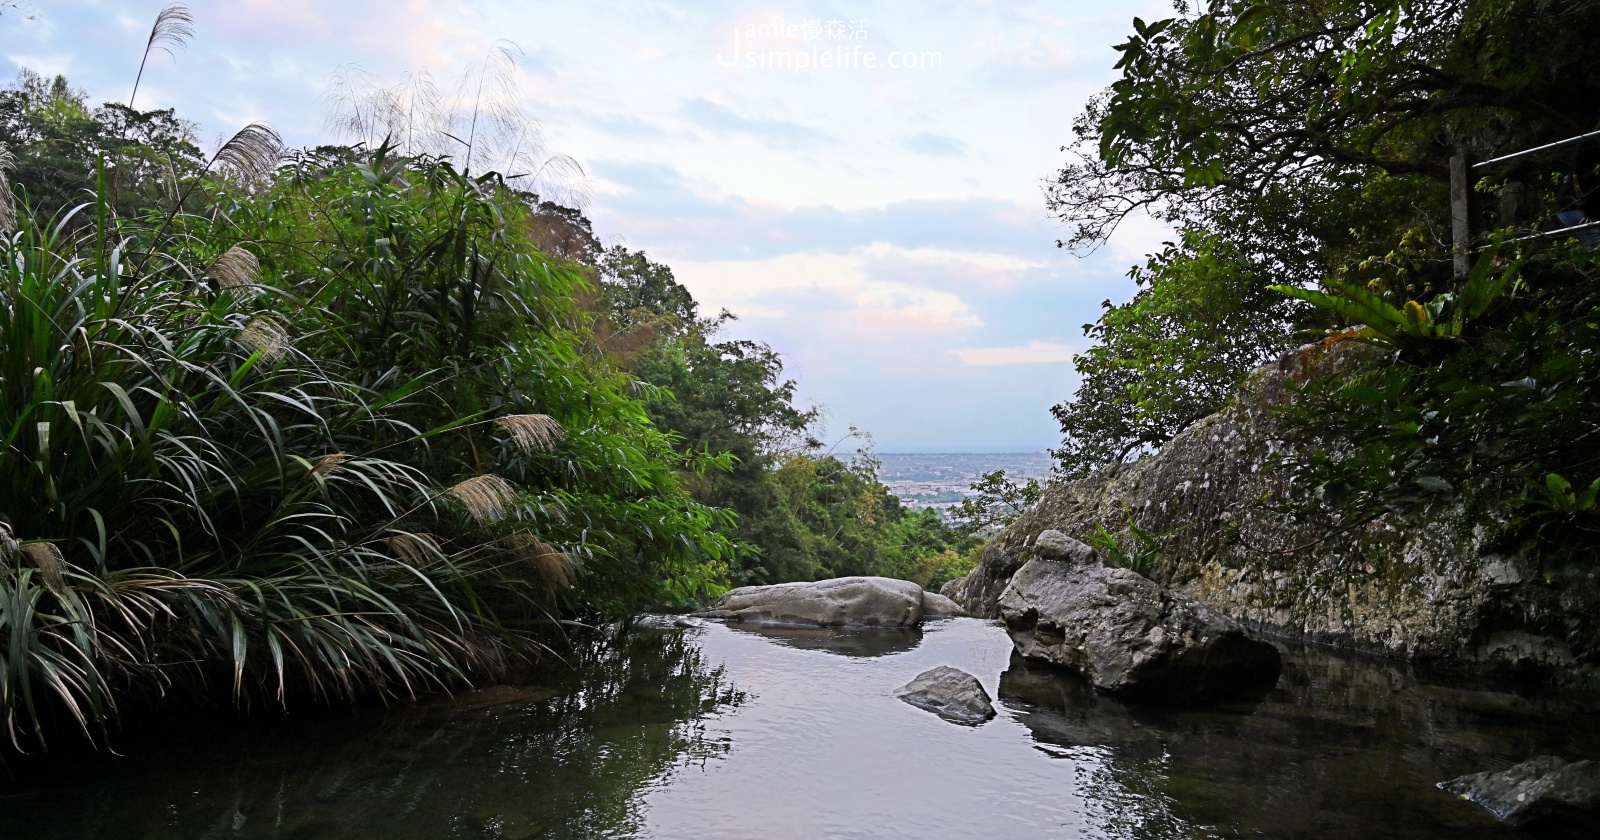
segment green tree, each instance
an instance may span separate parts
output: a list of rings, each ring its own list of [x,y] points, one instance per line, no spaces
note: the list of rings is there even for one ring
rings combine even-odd
[[[1179,4],[1177,16],[1156,22],[1134,21],[1134,33],[1119,46],[1121,78],[1091,103],[1075,124],[1074,156],[1047,188],[1047,204],[1071,229],[1062,246],[1093,249],[1128,213],[1147,212],[1180,228],[1182,239],[1132,273],[1141,288],[1129,304],[1111,307],[1087,330],[1100,344],[1078,360],[1084,382],[1075,398],[1053,410],[1063,426],[1062,468],[1070,476],[1158,447],[1185,426],[1217,408],[1249,369],[1288,347],[1297,328],[1341,326],[1334,311],[1295,306],[1267,291],[1273,282],[1308,286],[1327,279],[1405,300],[1457,293],[1451,271],[1448,160],[1456,152],[1480,159],[1590,130],[1600,110],[1599,46],[1588,35],[1600,22],[1600,10],[1580,0],[1386,0],[1377,3],[1215,0],[1197,5]],[[1551,214],[1551,182],[1563,161],[1544,156],[1495,170],[1477,185],[1482,196],[1473,217],[1474,229],[1535,228]]]
[[[1154,450],[1189,425],[1219,409],[1247,374],[1288,344],[1296,320],[1292,302],[1270,289],[1271,279],[1241,256],[1239,249],[1214,234],[1188,229],[1183,238],[1129,273],[1139,288],[1132,300],[1119,306],[1106,301],[1101,319],[1083,329],[1097,343],[1073,360],[1082,382],[1072,400],[1051,408],[1065,436],[1055,452],[1060,472],[1067,478],[1081,477],[1106,464]]]
[[[95,200],[98,165],[106,166],[111,209],[121,218],[135,218],[150,210],[170,210],[185,187],[191,185],[207,163],[196,144],[194,126],[177,118],[173,109],[141,111],[113,102],[91,110],[82,91],[73,90],[62,75],[50,81],[24,68],[12,89],[0,90],[0,144],[10,149],[15,161],[11,181],[22,190],[33,212],[47,220],[76,205]]]
[[[1045,488],[1033,478],[1024,483],[1007,479],[1004,469],[985,474],[969,488],[976,494],[966,498],[951,511],[952,517],[958,522],[962,531],[973,534],[992,532],[1004,527],[1013,521],[1041,498]]]

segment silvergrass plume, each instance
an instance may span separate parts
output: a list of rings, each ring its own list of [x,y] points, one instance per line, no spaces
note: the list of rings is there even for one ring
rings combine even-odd
[[[17,220],[14,196],[10,187],[7,173],[15,164],[15,158],[4,143],[0,143],[0,234],[6,234],[16,229]]]
[[[443,552],[437,541],[432,535],[424,533],[396,532],[386,540],[386,546],[391,556],[413,567],[427,567],[435,560],[444,558]]]
[[[46,586],[51,592],[58,595],[64,592],[66,588],[63,575],[66,568],[66,561],[59,549],[54,544],[46,542],[32,542],[21,545],[20,552],[37,567]]]
[[[128,104],[129,109],[133,106],[146,64],[152,52],[161,51],[173,57],[173,48],[181,49],[186,46],[187,41],[194,33],[192,14],[186,4],[174,3],[163,8],[158,14],[151,29]]]
[[[253,317],[236,335],[235,340],[248,349],[261,355],[262,361],[270,363],[280,358],[289,346],[289,333],[270,315],[264,314]]]
[[[565,437],[565,431],[554,418],[543,414],[520,414],[504,416],[496,419],[495,423],[508,434],[514,444],[525,452],[532,452],[549,450],[558,442]]]
[[[270,126],[264,123],[254,122],[241,129],[220,147],[212,160],[212,166],[218,166],[225,173],[244,183],[251,184],[263,181],[276,169],[285,152],[285,145],[280,135]]]
[[[343,453],[334,453],[323,456],[313,463],[309,474],[316,475],[323,475],[330,474],[340,471],[345,463],[350,460],[350,456]]]
[[[490,46],[483,60],[467,67],[448,89],[442,89],[426,69],[403,76],[399,83],[387,86],[358,67],[338,67],[324,99],[328,106],[327,128],[350,143],[375,148],[385,142],[397,145],[402,156],[454,157],[467,171],[497,171],[508,181],[558,203],[580,209],[588,204],[588,181],[582,167],[570,156],[549,154],[543,125],[524,110],[518,90],[520,47],[504,39]]]
[[[256,256],[241,246],[234,245],[212,263],[206,270],[205,275],[215,281],[221,290],[240,290],[253,288],[259,284],[260,266]]]
[[[576,581],[576,570],[570,557],[531,533],[523,531],[515,533],[502,539],[502,543],[515,553],[517,557],[532,566],[537,575],[549,591],[570,586]]]
[[[461,482],[447,490],[447,494],[458,500],[473,519],[480,522],[495,520],[502,516],[515,496],[515,489],[508,481],[498,475],[484,474]]]

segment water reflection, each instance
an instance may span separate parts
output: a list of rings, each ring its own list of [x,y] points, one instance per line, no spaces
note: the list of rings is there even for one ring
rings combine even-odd
[[[638,797],[647,785],[664,783],[678,769],[726,753],[728,743],[707,737],[697,721],[708,713],[739,706],[745,699],[682,633],[643,631],[620,645],[601,645],[580,654],[577,668],[543,686],[501,686],[387,714],[304,720],[242,732],[236,722],[223,722],[205,731],[172,731],[160,745],[142,744],[126,750],[134,759],[93,762],[59,756],[51,765],[21,767],[16,781],[0,783],[0,793],[35,794],[0,811],[0,838],[95,838],[502,838],[632,836],[644,824]],[[74,766],[101,766],[93,778],[74,777]]]
[[[1083,763],[1084,793],[1096,802],[1088,808],[1112,836],[1134,838],[1236,836],[1405,838],[1514,836],[1483,813],[1435,790],[1434,783],[1463,773],[1502,767],[1531,755],[1553,753],[1577,758],[1600,753],[1600,741],[1579,710],[1558,701],[1427,684],[1392,663],[1354,660],[1316,651],[1289,649],[1279,685],[1260,702],[1182,711],[1130,707],[1094,692],[1073,675],[1014,659],[1000,681],[999,696],[1046,754]]]
[[[148,742],[118,744],[130,758],[57,756],[49,763],[13,767],[14,781],[0,783],[0,838],[637,838],[653,840],[759,837],[765,840],[908,837],[930,840],[987,837],[1147,840],[1250,837],[1472,840],[1513,836],[1482,812],[1435,789],[1434,782],[1548,753],[1572,759],[1600,756],[1600,731],[1587,711],[1556,701],[1426,683],[1393,664],[1289,649],[1279,684],[1262,701],[1187,711],[1122,705],[1065,673],[1016,660],[1003,627],[961,618],[913,631],[751,631],[709,622],[681,630],[672,619],[655,619],[626,647],[595,647],[562,679],[532,680],[389,713],[326,715],[242,727],[236,720],[168,727]],[[980,728],[956,726],[894,698],[894,689],[939,664],[972,672],[1000,702],[1001,715]]]
[[[912,651],[922,642],[923,632],[920,627],[900,628],[850,627],[830,628],[779,627],[733,624],[728,624],[729,628],[741,633],[756,635],[781,645],[798,649],[822,651],[842,656],[868,658],[880,657]]]

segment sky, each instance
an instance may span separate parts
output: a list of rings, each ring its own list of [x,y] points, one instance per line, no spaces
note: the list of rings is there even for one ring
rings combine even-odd
[[[582,170],[563,182],[582,199],[602,241],[644,251],[669,266],[710,315],[726,308],[737,316],[724,335],[766,342],[782,353],[803,402],[823,406],[831,438],[865,429],[882,452],[1041,451],[1060,440],[1049,407],[1070,397],[1078,384],[1071,363],[1103,301],[1123,302],[1135,291],[1126,271],[1172,234],[1149,219],[1130,219],[1103,248],[1084,258],[1055,247],[1065,228],[1045,210],[1043,185],[1066,160],[1072,122],[1089,98],[1115,80],[1113,44],[1126,40],[1133,19],[1170,15],[1169,2],[936,0],[922,2],[701,0],[692,3],[506,0],[194,0],[195,34],[184,49],[152,58],[138,92],[139,108],[175,107],[211,145],[252,121],[266,121],[297,146],[337,140],[328,125],[330,82],[343,68],[395,83],[419,69],[448,80],[502,47],[517,58],[515,97],[543,126],[547,153],[571,157]],[[20,12],[0,7],[0,72],[13,78],[20,67],[65,76],[94,101],[127,100],[159,1],[29,0]]]

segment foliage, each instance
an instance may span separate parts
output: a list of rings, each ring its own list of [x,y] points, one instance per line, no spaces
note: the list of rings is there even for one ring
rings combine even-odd
[[[1425,321],[1394,323],[1367,339],[1397,349],[1390,363],[1373,366],[1352,376],[1312,379],[1285,413],[1305,454],[1283,464],[1304,494],[1299,512],[1348,529],[1389,511],[1403,511],[1444,499],[1459,499],[1472,506],[1508,501],[1524,515],[1512,524],[1510,538],[1530,540],[1535,551],[1576,554],[1595,560],[1593,488],[1600,477],[1600,424],[1600,296],[1595,290],[1599,276],[1592,253],[1571,250],[1524,263],[1512,260],[1497,264],[1493,254],[1480,257],[1466,286],[1481,290],[1423,310],[1458,313],[1429,324]],[[1328,306],[1356,306],[1356,301],[1328,295]],[[1398,312],[1419,308],[1413,300],[1403,308],[1383,304]]]
[[[1437,293],[1424,305],[1413,298],[1398,306],[1390,303],[1379,293],[1362,287],[1332,279],[1322,281],[1327,292],[1282,285],[1270,286],[1273,291],[1311,303],[1362,327],[1348,335],[1398,349],[1424,355],[1437,348],[1441,340],[1458,340],[1463,336],[1468,320],[1481,318],[1503,293],[1514,287],[1521,267],[1521,259],[1499,266],[1500,247],[1496,246],[1479,257],[1458,291]]]
[[[1128,534],[1133,544],[1118,540],[1115,535],[1102,524],[1097,524],[1097,532],[1090,541],[1093,548],[1117,566],[1148,576],[1153,573],[1155,564],[1159,562],[1162,548],[1167,538],[1181,532],[1183,527],[1159,533],[1152,533],[1140,527],[1130,511],[1125,511]]]
[[[1451,274],[1448,160],[1455,153],[1479,160],[1589,131],[1600,106],[1600,48],[1591,37],[1600,8],[1580,0],[1392,0],[1309,4],[1295,0],[1214,0],[1179,6],[1175,17],[1148,23],[1138,19],[1119,51],[1121,77],[1079,116],[1072,158],[1048,187],[1048,205],[1072,229],[1063,246],[1092,249],[1129,213],[1146,212],[1180,227],[1184,239],[1134,273],[1147,277],[1133,303],[1108,309],[1090,332],[1100,343],[1078,361],[1084,380],[1076,399],[1054,409],[1063,426],[1062,470],[1071,476],[1157,448],[1185,425],[1218,408],[1248,369],[1289,347],[1295,329],[1364,326],[1372,340],[1403,349],[1406,364],[1447,363],[1475,340],[1468,323],[1513,282],[1518,272],[1502,263],[1461,284]],[[1549,223],[1561,160],[1533,155],[1482,174],[1471,220],[1474,231],[1528,231]],[[1555,333],[1570,313],[1542,310]],[[1552,283],[1574,270],[1540,265]],[[1272,284],[1306,304],[1276,299]]]
[[[111,210],[117,218],[133,218],[148,210],[170,208],[182,184],[190,183],[205,166],[192,125],[176,117],[173,109],[141,111],[113,102],[89,109],[84,92],[72,90],[63,76],[49,81],[24,68],[12,89],[0,90],[0,144],[11,150],[16,159],[11,179],[26,189],[27,200],[43,220],[56,217],[65,209],[95,199],[97,161],[106,161]]]
[[[1129,273],[1139,287],[1132,300],[1119,306],[1106,302],[1099,320],[1083,329],[1097,344],[1073,360],[1082,382],[1072,400],[1051,408],[1065,436],[1055,453],[1059,472],[1069,479],[1084,476],[1101,466],[1153,450],[1196,421],[1218,410],[1248,373],[1283,347],[1292,329],[1294,311],[1286,300],[1272,292],[1265,269],[1248,261],[1238,248],[1214,234],[1188,229],[1178,244],[1172,244]]]
[[[1004,469],[985,474],[969,486],[975,495],[966,497],[951,512],[952,518],[959,522],[959,529],[968,534],[991,533],[1005,527],[1013,521],[1041,498],[1045,488],[1034,479],[1029,479],[1025,484],[1007,479]]]
[[[444,160],[398,158],[381,148],[369,154],[300,155],[271,180],[212,180],[193,194],[212,208],[208,214],[118,218],[102,170],[91,210],[54,221],[23,204],[16,231],[0,243],[0,427],[7,447],[0,463],[0,702],[14,747],[44,741],[47,721],[63,714],[87,730],[112,715],[119,695],[230,686],[236,696],[271,700],[413,693],[496,672],[535,649],[540,629],[559,616],[616,614],[652,602],[687,602],[717,591],[732,545],[729,514],[693,501],[681,488],[678,469],[727,466],[714,456],[689,464],[653,426],[624,373],[584,354],[591,322],[580,306],[584,277],[545,260],[521,233],[528,208],[491,176],[471,180]],[[246,164],[251,143],[226,145],[218,160]],[[214,171],[244,174],[249,167],[220,165]]]
[[[1412,188],[1445,183],[1447,158],[1454,147],[1465,145],[1480,158],[1497,149],[1518,149],[1588,130],[1600,98],[1600,81],[1593,72],[1600,49],[1592,37],[1597,9],[1583,0],[1395,0],[1307,3],[1302,0],[1211,0],[1195,7],[1179,3],[1179,16],[1150,23],[1134,19],[1134,33],[1119,47],[1121,78],[1083,114],[1075,127],[1081,150],[1076,160],[1061,170],[1050,191],[1051,207],[1075,228],[1067,244],[1085,247],[1101,240],[1128,213],[1145,207],[1168,219],[1209,219],[1238,195],[1261,196],[1288,183],[1336,184],[1378,171],[1394,178],[1421,177]],[[1383,239],[1394,232],[1378,224],[1364,234]],[[1441,198],[1430,215],[1447,220],[1448,207]]]
[[[864,450],[850,461],[824,454],[817,436],[820,410],[795,406],[796,383],[783,377],[783,358],[767,344],[719,337],[735,318],[725,311],[716,318],[701,318],[697,303],[665,265],[621,246],[601,250],[596,243],[571,249],[575,253],[591,255],[599,278],[604,315],[596,330],[598,346],[653,389],[648,406],[655,425],[678,436],[683,456],[732,455],[730,470],[705,473],[688,483],[699,501],[737,514],[731,535],[752,549],[733,556],[728,571],[735,585],[760,584],[858,574],[885,575],[935,585],[967,571],[973,540],[950,530],[936,512],[911,513],[876,479],[876,464]],[[588,224],[558,210],[547,226],[581,238]]]

